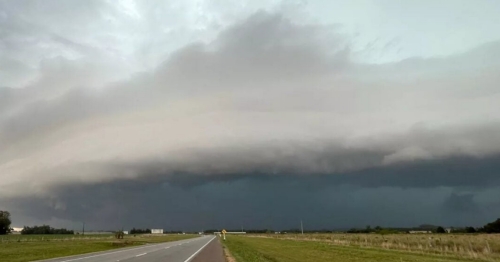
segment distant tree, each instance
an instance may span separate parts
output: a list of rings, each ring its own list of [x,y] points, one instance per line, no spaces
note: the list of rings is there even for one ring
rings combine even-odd
[[[1,211],[0,209],[0,235],[4,235],[9,234],[12,230],[11,226],[10,228],[11,223],[10,214],[8,211]]]
[[[122,231],[119,231],[115,232],[115,238],[118,239],[123,239],[124,237],[124,232]]]
[[[359,230],[355,228],[352,228],[347,231],[345,232],[348,233],[360,233],[358,232]]]
[[[443,227],[439,226],[438,228],[437,226],[436,233],[446,233],[445,229]]]
[[[481,231],[487,233],[500,233],[500,219],[499,217],[496,221],[489,223],[484,226]]]
[[[466,227],[465,230],[466,233],[476,233],[476,229],[473,227]]]

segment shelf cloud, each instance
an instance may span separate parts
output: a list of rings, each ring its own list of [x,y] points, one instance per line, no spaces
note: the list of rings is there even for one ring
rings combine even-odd
[[[500,151],[500,75],[500,42],[491,42],[462,53],[437,57],[417,57],[389,63],[370,63],[358,61],[350,38],[333,26],[297,22],[285,14],[260,10],[225,27],[210,40],[188,43],[169,53],[148,54],[147,66],[136,68],[141,49],[124,58],[112,46],[98,46],[100,33],[93,40],[77,42],[63,32],[47,27],[40,29],[20,17],[1,18],[8,22],[0,35],[2,58],[0,67],[8,80],[0,85],[0,199],[27,204],[35,198],[45,203],[63,219],[74,221],[83,208],[69,207],[79,202],[67,190],[72,189],[78,197],[92,199],[86,191],[104,198],[109,205],[95,204],[94,208],[120,213],[128,210],[113,199],[122,186],[136,183],[151,186],[164,183],[179,190],[203,190],[215,184],[251,182],[253,186],[267,180],[278,187],[276,180],[294,189],[292,181],[317,180],[337,186],[347,185],[373,190],[390,189],[387,194],[398,194],[400,188],[435,190],[439,187],[493,188],[500,185],[497,174],[491,174],[488,163],[497,162]],[[479,210],[472,194],[447,191],[436,191],[450,212],[462,208]],[[35,68],[10,55],[15,51],[30,52],[32,46],[45,46],[46,53],[56,49],[64,50],[69,55],[44,58]],[[445,172],[462,161],[476,167],[473,171],[461,169],[452,174]],[[76,20],[88,21],[97,11],[91,6]],[[425,173],[410,170],[442,170],[434,179]],[[82,33],[99,29],[91,23]],[[108,193],[99,194],[105,185],[111,189]],[[472,177],[477,181],[489,181],[494,183],[470,183]],[[162,57],[155,67],[150,65],[157,57]],[[131,186],[131,194],[142,187]],[[136,47],[118,46],[127,51]]]

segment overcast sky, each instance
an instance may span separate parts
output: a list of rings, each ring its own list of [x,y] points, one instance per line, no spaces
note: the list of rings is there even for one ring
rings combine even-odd
[[[309,229],[375,226],[412,226],[428,223],[446,226],[481,225],[500,216],[500,30],[500,2],[492,0],[408,1],[221,1],[0,1],[0,209],[11,210],[14,226],[41,224],[79,229],[83,220],[92,229],[111,229],[139,227],[191,230],[214,228],[294,228],[302,218]]]

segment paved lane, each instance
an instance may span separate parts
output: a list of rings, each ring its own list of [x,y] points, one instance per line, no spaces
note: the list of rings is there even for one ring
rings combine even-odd
[[[216,239],[212,241],[195,256],[190,262],[219,262],[226,261],[224,253],[222,246],[219,241],[219,239]]]
[[[205,236],[197,238],[163,243],[130,248],[121,249],[103,252],[87,254],[61,258],[46,260],[43,262],[119,262],[123,261],[130,262],[136,262],[140,261],[147,262],[157,262],[161,261],[178,262],[188,262],[194,259],[205,247],[211,243],[219,244],[215,236]],[[211,254],[207,253],[207,260],[212,261]],[[224,262],[224,260],[215,259],[218,262]]]

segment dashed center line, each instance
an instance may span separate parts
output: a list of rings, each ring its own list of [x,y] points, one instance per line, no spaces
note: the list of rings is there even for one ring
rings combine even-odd
[[[143,246],[134,248],[126,249],[110,252],[97,252],[94,255],[71,258],[61,261],[61,262],[65,262],[82,260],[114,254],[122,254],[125,256],[127,256],[127,252],[129,252],[133,250],[148,249],[143,251],[149,251],[136,255],[132,254],[128,254],[129,256],[124,258],[120,257],[120,258],[114,261],[119,262],[135,257],[139,257],[158,251],[162,249],[166,250],[172,247],[180,246],[186,244],[193,243],[197,243],[200,241],[206,241],[206,238],[199,238],[201,239],[196,239],[180,242],[182,243],[173,243],[168,246],[161,247],[157,249],[152,250],[151,251],[152,247],[163,245],[166,243],[152,244],[147,244]],[[194,256],[198,253],[216,237],[213,237],[201,248],[196,252],[189,257],[185,262],[187,262],[194,258]]]

